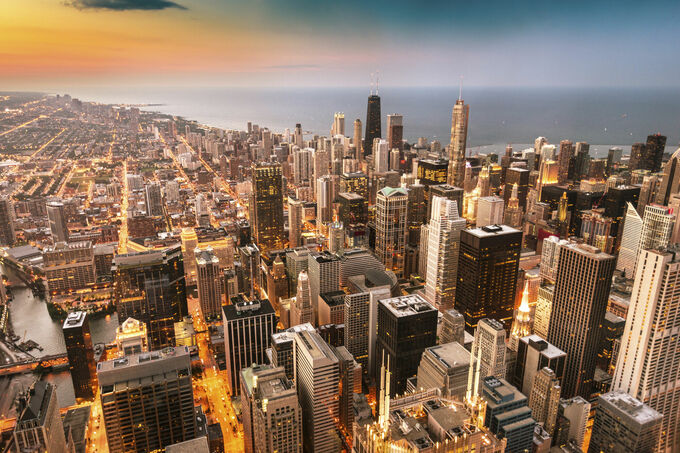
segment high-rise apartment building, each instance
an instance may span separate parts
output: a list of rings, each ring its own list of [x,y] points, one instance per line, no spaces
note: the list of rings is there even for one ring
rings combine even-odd
[[[381,361],[384,354],[385,363],[390,363],[391,378],[390,385],[390,395],[405,393],[407,379],[417,374],[418,368],[423,351],[428,347],[436,345],[436,337],[438,312],[432,305],[418,294],[379,300],[378,305],[378,319],[377,326],[378,330],[376,355]],[[378,370],[373,370],[379,379]]]
[[[58,242],[53,246],[46,248],[43,253],[43,266],[48,288],[52,295],[69,293],[79,289],[83,289],[91,286],[96,282],[94,251],[91,241],[83,241],[72,243]]]
[[[223,275],[220,269],[219,260],[211,247],[202,250],[198,248],[195,251],[197,274],[197,285],[199,302],[203,316],[207,319],[213,319],[221,317],[221,310],[223,295]]]
[[[293,248],[298,247],[302,245],[301,235],[303,230],[304,220],[304,201],[289,197],[288,198],[288,207],[289,229],[289,242],[288,247]]]
[[[661,168],[667,137],[657,133],[648,136],[644,149],[642,164],[641,168],[647,169],[654,173],[659,172]]]
[[[86,312],[82,311],[76,311],[69,314],[64,322],[62,331],[64,336],[71,377],[76,398],[89,400],[93,398],[96,392],[97,383],[96,380],[96,367],[88,317]]]
[[[439,310],[443,312],[452,308],[455,296],[461,231],[466,228],[466,220],[458,215],[457,202],[434,196],[432,200],[432,208],[428,231],[427,269],[425,291],[425,298],[429,301]]]
[[[564,376],[562,380],[562,394],[569,398],[578,395],[590,398],[600,338],[599,329],[604,320],[615,262],[615,257],[604,253],[594,247],[583,244],[570,243],[559,246],[559,260],[547,340],[567,354]]]
[[[451,131],[451,135],[449,147],[449,169],[448,184],[457,187],[463,187],[465,172],[465,160],[469,110],[469,106],[459,97],[454,106],[452,112]]]
[[[378,94],[373,94],[372,91],[368,98],[366,124],[365,138],[364,145],[364,156],[365,156],[372,152],[374,140],[382,138],[381,125],[381,113],[380,98]]]
[[[569,140],[562,140],[560,143],[560,149],[558,159],[558,183],[561,184],[565,183],[567,181],[569,174],[569,169],[570,163],[574,156],[574,150],[573,143]]]
[[[407,214],[408,194],[406,189],[400,188],[385,187],[378,192],[376,204],[376,228],[375,251],[378,258],[387,268],[399,276],[403,274],[404,266],[404,257],[407,234]]]
[[[376,139],[373,144],[373,164],[375,172],[380,173],[384,173],[391,169],[390,168],[389,163],[390,149],[388,145],[388,141],[383,139]]]
[[[241,370],[253,364],[262,364],[267,363],[266,350],[269,346],[271,335],[275,332],[277,321],[275,312],[268,299],[248,301],[242,298],[235,298],[230,305],[222,306],[225,344],[225,356],[230,387],[234,393],[238,391],[240,384]]]
[[[163,216],[163,202],[161,192],[161,186],[159,182],[153,182],[146,185],[145,190],[145,198],[146,212],[148,216]]]
[[[15,231],[14,226],[15,216],[14,205],[9,197],[4,196],[0,198],[0,245],[7,246],[13,245],[15,241]]]
[[[174,323],[180,321],[187,313],[186,288],[181,246],[177,245],[168,249],[118,255],[113,258],[112,272],[114,276],[114,294],[119,320],[125,320],[131,317],[142,322],[147,326],[150,349],[155,350],[174,345]]]
[[[680,295],[677,290],[680,273],[680,253],[675,249],[669,250],[642,250],[640,253],[624,331],[618,350],[618,357],[611,389],[625,392],[664,415],[662,423],[660,441],[657,451],[668,452],[677,451],[680,447],[680,383],[677,378],[680,365],[680,345],[676,339],[680,330]]]
[[[402,139],[403,141],[403,116],[399,114],[387,114],[387,138],[389,151],[395,148],[401,150],[403,147]]]
[[[504,225],[494,225],[461,231],[457,282],[456,289],[455,308],[465,316],[467,330],[472,333],[480,319],[491,318],[505,323],[505,328],[510,331],[516,294],[517,275],[522,239],[522,232]]]
[[[54,243],[61,242],[68,242],[69,232],[67,224],[67,220],[64,203],[59,202],[49,202],[47,205],[47,212],[51,234]]]
[[[355,119],[353,126],[353,144],[355,148],[355,153],[354,158],[358,161],[362,161],[364,156],[363,150],[362,133],[362,124],[360,119]]]
[[[334,453],[340,450],[339,440],[336,430],[336,424],[335,420],[339,418],[339,363],[336,355],[329,345],[322,339],[316,331],[301,330],[295,333],[294,350],[295,378],[299,402],[302,409],[303,430],[303,443],[304,451],[310,453]]]
[[[9,451],[24,452],[70,453],[64,431],[62,420],[59,412],[60,408],[57,398],[57,388],[48,382],[39,380],[34,382],[27,392],[19,397],[18,404],[18,415],[13,433],[14,449]]]
[[[102,362],[97,365],[97,370],[103,418],[110,452],[115,453],[162,451],[166,446],[192,439],[196,436],[197,430],[191,375],[191,361],[188,347],[172,347],[157,351],[137,354]]]
[[[659,437],[663,415],[626,393],[613,391],[599,396],[588,452],[596,453],[607,452],[621,452],[640,453],[658,451],[664,451],[657,448],[659,444]]]
[[[257,163],[252,166],[252,192],[250,200],[250,222],[253,228],[253,235],[258,246],[263,250],[269,250],[281,248],[284,242],[283,190],[281,165],[273,163]]]
[[[285,368],[266,365],[254,365],[241,370],[241,384],[240,388],[245,450],[247,453],[256,452],[271,452],[302,453],[302,412],[294,384],[286,375]]]

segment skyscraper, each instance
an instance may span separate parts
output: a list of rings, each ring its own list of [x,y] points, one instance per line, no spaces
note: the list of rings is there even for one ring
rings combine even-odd
[[[519,339],[531,334],[532,321],[531,312],[531,308],[529,304],[529,281],[526,279],[522,295],[521,302],[515,314],[513,321],[509,339],[509,348],[516,352],[518,348]]]
[[[86,312],[82,311],[69,313],[63,325],[63,332],[69,364],[69,368],[76,398],[89,400],[93,398],[96,392],[97,383],[96,380],[96,367],[88,317]]]
[[[448,184],[457,187],[463,187],[465,172],[465,163],[469,108],[459,96],[452,110],[451,133],[451,137],[449,147],[449,161]]]
[[[663,206],[653,204],[645,207],[640,238],[640,242],[638,248],[638,254],[643,250],[651,248],[658,249],[668,247],[676,217],[670,208]]]
[[[288,206],[289,228],[289,247],[292,248],[298,247],[302,245],[301,236],[304,220],[304,203],[302,200],[298,200],[294,198],[288,197]]]
[[[326,251],[319,253],[317,252],[308,254],[308,270],[309,282],[311,289],[311,303],[314,308],[314,319],[318,322],[318,303],[319,295],[329,292],[340,290],[340,259],[336,256]]]
[[[217,257],[210,246],[204,250],[197,248],[195,251],[197,270],[197,284],[199,300],[202,314],[207,319],[214,319],[221,317],[221,312],[223,289],[222,273],[220,269],[218,256]]]
[[[315,324],[314,315],[314,309],[311,298],[311,289],[309,279],[307,272],[303,270],[299,273],[297,287],[297,293],[294,301],[291,305],[291,311],[290,315],[291,319],[291,326],[307,323]]]
[[[57,398],[57,390],[55,386],[45,381],[35,381],[26,394],[19,397],[18,408],[18,415],[13,434],[15,452],[71,453],[67,448],[67,441],[64,434],[64,429],[59,411],[60,407]]]
[[[503,223],[514,228],[519,228],[522,226],[523,212],[519,205],[518,192],[518,186],[515,182],[512,187],[511,195],[507,203],[504,215]]]
[[[387,268],[399,276],[403,274],[407,227],[407,214],[408,194],[406,189],[400,188],[385,187],[378,192],[376,206],[376,232],[375,249],[377,257]]]
[[[132,317],[146,324],[149,336],[150,349],[155,350],[174,345],[174,323],[180,321],[187,313],[186,288],[181,247],[177,245],[163,250],[153,250],[145,252],[116,255],[113,260],[112,271],[114,278],[114,295],[120,322]]]
[[[152,182],[154,183],[147,184],[145,188],[145,197],[146,211],[148,216],[163,216],[163,205],[161,193],[161,186],[159,182]]]
[[[562,140],[560,143],[560,150],[558,158],[558,183],[562,184],[567,181],[569,173],[569,168],[570,162],[574,156],[574,152],[573,143],[569,140]]]
[[[302,453],[302,412],[298,399],[295,386],[287,376],[284,368],[267,365],[254,365],[241,370],[241,384],[240,388],[245,449],[246,453],[257,452],[277,452]]]
[[[51,232],[54,243],[61,242],[67,242],[68,240],[69,234],[65,209],[64,204],[60,202],[49,202],[47,205],[47,213]]]
[[[619,252],[616,269],[625,272],[626,278],[634,278],[635,265],[637,260],[638,252],[643,225],[643,221],[638,212],[632,204],[628,201],[627,205],[621,240],[621,246]]]
[[[283,194],[282,173],[280,164],[270,163],[257,163],[252,166],[252,190],[250,211],[251,215],[250,222],[253,227],[253,234],[257,244],[262,250],[269,250],[283,247],[284,237]]]
[[[643,159],[641,168],[647,169],[654,173],[659,172],[661,168],[667,137],[657,133],[648,136],[647,141],[644,148]]]
[[[196,436],[197,430],[191,376],[191,362],[188,347],[174,347],[152,352],[138,354],[99,363],[97,367],[102,411],[110,453],[126,453],[130,452],[143,453],[162,449],[166,446],[192,439]]]
[[[402,142],[403,136],[403,116],[399,114],[388,114],[387,117],[387,138],[389,151],[396,148],[400,150],[404,147]]]
[[[680,192],[680,147],[671,157],[664,167],[663,172],[664,173],[660,188],[656,197],[656,203],[663,205],[667,205],[671,195],[672,194]]]
[[[467,226],[464,218],[459,217],[457,203],[440,197],[434,197],[432,201],[432,208],[428,231],[427,269],[425,291],[425,296],[438,310],[443,311],[452,308],[455,296],[461,231]]]
[[[364,146],[364,156],[368,155],[373,149],[374,140],[382,137],[381,126],[381,115],[380,98],[378,94],[374,94],[372,91],[368,98],[366,124],[366,128]]]
[[[498,226],[487,226],[461,232],[461,241],[458,266],[458,280],[456,288],[455,308],[464,315],[468,332],[473,332],[480,319],[489,318],[504,322],[506,330],[510,330],[516,294],[517,274],[522,238],[522,232],[504,225]]]
[[[450,342],[427,348],[423,353],[418,369],[417,378],[417,389],[427,389],[440,388],[442,397],[454,399],[459,402],[463,402],[466,394],[470,361],[470,354],[464,346],[457,342]]]
[[[362,134],[361,130],[362,126],[360,119],[355,119],[354,123],[353,138],[353,143],[355,147],[355,160],[362,161],[364,156],[363,149]]]
[[[4,196],[0,198],[0,245],[7,246],[13,245],[15,241],[15,232],[14,228],[15,214],[13,203],[9,197]]]
[[[417,373],[422,353],[428,347],[436,345],[437,317],[437,310],[421,296],[416,294],[380,300],[378,304],[378,328],[376,356],[380,358],[384,356],[385,362],[390,364],[391,376],[390,387],[390,395],[405,393],[406,387],[406,380]],[[374,371],[378,381],[377,369]]]
[[[43,266],[48,288],[51,295],[67,293],[77,290],[92,287],[96,280],[95,264],[93,247],[90,241],[72,243],[58,242],[53,246],[45,248],[43,254]]]
[[[555,428],[561,391],[560,383],[553,370],[545,366],[537,372],[534,377],[529,397],[529,406],[532,410],[533,418],[538,422],[543,424],[546,431],[552,435]]]
[[[325,175],[316,180],[316,192],[317,212],[316,221],[318,229],[324,224],[331,222],[333,219],[333,202],[335,197],[334,190],[334,184],[333,177],[329,175]]]
[[[339,449],[339,439],[336,433],[336,425],[335,420],[339,418],[339,366],[337,357],[331,348],[319,335],[316,331],[300,330],[295,333],[294,342],[295,378],[299,401],[302,408],[304,451],[308,453],[336,453]]]
[[[331,130],[331,136],[340,135],[345,136],[345,117],[344,113],[340,112],[336,112],[334,115],[333,124]]]
[[[583,244],[569,243],[559,246],[559,261],[552,306],[552,310],[547,340],[567,354],[564,376],[562,380],[562,392],[565,397],[581,396],[585,398],[590,398],[600,338],[599,327],[604,320],[615,262],[615,257],[601,252],[598,248]]]
[[[120,357],[149,351],[148,344],[148,336],[146,326],[145,324],[133,318],[127,318],[116,330],[116,336],[115,341],[118,354]]]
[[[502,198],[495,196],[486,196],[478,198],[478,204],[476,222],[476,226],[479,227],[498,224],[502,224],[504,219],[503,210],[504,212],[504,202]]]
[[[479,321],[475,329],[474,335],[474,339],[471,350],[466,400],[470,401],[481,393],[481,387],[483,383],[483,379],[489,376],[500,378],[506,378],[506,333],[503,325],[498,320],[485,318]]]
[[[657,448],[661,426],[662,414],[624,392],[610,392],[599,395],[588,452],[596,453],[605,452],[619,452],[642,453],[656,451],[665,451]]]
[[[375,172],[382,173],[387,172],[390,168],[389,163],[390,149],[387,140],[380,139],[373,142],[373,164]]]
[[[680,346],[677,337],[680,326],[680,295],[677,291],[677,282],[680,275],[680,254],[677,249],[665,250],[641,250],[640,253],[624,331],[620,343],[617,362],[611,388],[615,391],[623,391],[664,415],[658,452],[674,452],[680,448],[680,383],[675,372],[680,366]]]
[[[530,394],[534,379],[536,375],[541,369],[546,367],[551,369],[555,373],[555,377],[559,380],[563,377],[566,358],[566,353],[546,341],[542,338],[535,334],[522,337],[518,343],[517,358],[512,376],[509,380],[526,395]]]
[[[225,353],[230,387],[235,394],[240,387],[241,370],[253,364],[262,364],[267,363],[266,350],[269,346],[271,335],[275,332],[277,321],[275,312],[268,299],[248,301],[242,298],[231,299],[233,304],[222,306],[225,344]]]

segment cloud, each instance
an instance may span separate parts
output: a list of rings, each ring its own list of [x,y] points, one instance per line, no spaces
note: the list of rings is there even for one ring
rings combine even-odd
[[[80,9],[99,9],[119,11],[136,10],[160,10],[172,8],[186,10],[187,8],[170,0],[68,0],[65,4]]]
[[[299,70],[316,70],[321,69],[321,65],[311,64],[284,64],[282,65],[275,65],[265,67],[271,69],[279,69],[286,70],[290,69]]]

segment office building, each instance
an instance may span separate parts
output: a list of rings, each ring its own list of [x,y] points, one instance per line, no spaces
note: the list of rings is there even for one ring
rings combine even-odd
[[[429,301],[439,310],[443,312],[453,307],[455,295],[461,232],[466,226],[466,220],[458,216],[458,210],[456,202],[439,197],[434,197],[432,201],[433,206],[429,223],[427,227],[428,231],[427,256],[427,268],[425,290],[425,298]]]
[[[102,411],[110,453],[147,452],[161,450],[170,445],[192,439],[196,437],[197,427],[191,378],[191,362],[188,347],[172,347],[157,351],[137,354],[98,363],[97,370]]]
[[[379,300],[378,304],[377,341],[376,357],[380,358],[384,356],[386,363],[390,363],[391,379],[389,388],[391,395],[405,393],[407,379],[416,375],[422,354],[426,348],[436,344],[436,337],[438,312],[432,305],[418,294]]]
[[[374,373],[375,364],[371,359],[375,359],[375,351],[377,332],[377,323],[378,301],[390,297],[391,282],[382,281],[371,278],[377,272],[371,271],[363,275],[349,276],[347,285],[350,293],[345,295],[344,319],[345,329],[344,345],[361,366],[364,374],[370,375]]]
[[[529,395],[529,406],[532,410],[532,416],[537,422],[542,424],[545,430],[552,435],[555,429],[560,398],[561,390],[560,383],[553,370],[545,366],[535,374]]]
[[[506,206],[509,205],[509,201],[513,191],[507,189],[517,184],[517,197],[519,206],[523,212],[526,211],[528,194],[529,192],[529,182],[530,170],[518,167],[509,167],[506,173],[506,178],[504,194],[504,199]]]
[[[225,356],[230,387],[235,393],[239,388],[240,370],[253,364],[262,364],[267,363],[266,356],[266,350],[269,346],[271,335],[276,331],[277,318],[270,302],[266,299],[249,301],[242,297],[232,298],[232,304],[223,306],[222,310],[225,344]]]
[[[668,162],[664,165],[663,176],[660,186],[655,199],[658,204],[663,205],[667,205],[672,194],[680,192],[680,149],[673,153]]]
[[[428,187],[428,207],[427,218],[430,219],[432,208],[432,201],[435,196],[438,196],[449,200],[456,201],[458,208],[459,217],[463,215],[463,211],[464,189],[455,187],[445,184],[438,184],[436,185],[432,185]]]
[[[362,124],[360,119],[355,119],[353,126],[353,144],[355,148],[355,153],[354,158],[358,161],[362,161],[364,156],[363,152],[362,131]]]
[[[362,372],[361,367],[355,360],[351,353],[343,346],[332,348],[338,360],[339,379],[338,412],[340,429],[343,437],[351,436],[354,420],[354,411],[353,406],[355,393],[362,393]]]
[[[47,205],[47,213],[50,229],[52,235],[53,243],[62,242],[68,242],[69,234],[67,223],[67,219],[64,204],[60,202],[49,202]]]
[[[333,218],[334,184],[333,175],[325,175],[316,180],[316,191],[317,213],[316,220],[317,224],[317,228],[320,228],[323,224],[331,222]]]
[[[503,379],[490,376],[483,379],[481,396],[486,403],[486,410],[484,416],[484,425],[497,437],[507,439],[507,451],[514,452],[530,451],[533,440],[533,434],[536,422],[532,417],[532,412],[528,405],[527,397]]]
[[[645,169],[655,173],[660,171],[666,144],[666,137],[657,133],[647,137],[646,143],[642,149],[642,154],[640,162],[635,162],[636,153],[632,150],[631,159],[631,169]]]
[[[116,255],[113,261],[112,270],[114,277],[114,294],[119,320],[125,320],[131,317],[144,323],[147,327],[150,349],[155,350],[174,345],[174,323],[180,321],[187,313],[186,288],[181,246],[177,245],[166,249]]]
[[[574,151],[573,142],[566,140],[562,140],[560,143],[560,149],[558,159],[558,183],[561,184],[565,183],[567,181],[569,174],[569,169],[570,163],[574,157]]]
[[[308,185],[309,181],[313,179],[313,172],[314,168],[313,163],[313,155],[314,151],[312,148],[296,149],[293,154],[293,181],[296,186],[304,185]]]
[[[408,194],[406,189],[400,188],[385,187],[378,192],[376,204],[376,228],[375,251],[378,258],[386,267],[398,276],[403,275],[407,227],[407,210]]]
[[[90,400],[95,396],[97,384],[96,379],[96,367],[88,317],[86,312],[82,311],[78,311],[69,313],[63,325],[63,332],[70,372],[76,399]]]
[[[387,114],[387,134],[388,148],[391,150],[395,149],[403,150],[403,116],[399,114]]]
[[[66,294],[93,286],[96,280],[95,269],[94,250],[90,241],[72,243],[58,242],[54,245],[45,249],[43,253],[43,267],[48,288],[51,295]]]
[[[295,379],[299,401],[302,409],[303,430],[303,443],[304,451],[310,453],[335,453],[340,449],[335,420],[339,418],[339,363],[336,355],[329,345],[322,339],[316,331],[300,330],[295,333],[294,349]]]
[[[482,319],[477,325],[471,350],[470,361],[466,399],[471,400],[480,394],[480,389],[483,383],[484,378],[491,376],[498,378],[506,378],[506,332],[503,325],[499,321],[492,319]]]
[[[364,146],[364,156],[365,156],[372,152],[374,140],[382,138],[381,125],[381,113],[380,98],[378,94],[373,94],[373,90],[368,98],[367,109],[366,126]]]
[[[0,245],[5,246],[10,246],[14,244],[15,240],[15,228],[14,230],[15,214],[14,205],[9,197],[4,196],[0,198]]]
[[[260,258],[260,250],[256,244],[249,244],[238,249],[240,266],[240,269],[238,273],[239,287],[240,292],[251,298],[256,297],[261,287]]]
[[[13,433],[14,447],[16,452],[70,453],[64,431],[62,420],[59,412],[60,408],[57,398],[57,390],[55,386],[45,381],[38,380],[34,382],[28,390],[18,398],[17,417]]]
[[[448,177],[448,171],[449,161],[446,159],[431,159],[419,159],[417,162],[416,176],[420,184],[421,184],[429,188],[435,185],[446,185]]]
[[[626,278],[634,278],[635,266],[637,259],[643,225],[643,221],[638,212],[631,203],[627,203],[627,206],[618,259],[616,269],[625,273]]]
[[[159,182],[153,182],[145,186],[145,198],[146,212],[148,216],[163,216],[163,202],[161,192],[161,186]]]
[[[562,351],[535,334],[522,337],[518,343],[517,357],[514,371],[510,381],[526,395],[530,395],[535,375],[543,368],[549,368],[555,373],[556,379],[561,380],[564,372],[565,362],[567,358],[566,354]]]
[[[463,187],[465,175],[466,153],[466,147],[469,111],[469,106],[459,97],[454,106],[452,111],[451,132],[451,136],[448,153],[449,161],[448,184],[457,187]]]
[[[640,237],[640,241],[637,252],[639,253],[644,250],[652,248],[657,249],[662,249],[668,246],[673,230],[676,217],[671,208],[666,207],[653,204],[645,207]]]
[[[298,279],[296,298],[292,301],[290,310],[291,326],[307,323],[315,324],[314,313],[314,307],[312,303],[311,288],[307,271],[302,270],[299,274]]]
[[[250,199],[250,223],[253,228],[253,236],[259,248],[263,250],[269,250],[282,248],[284,241],[283,191],[281,164],[265,163],[253,164],[252,171],[252,191]]]
[[[340,289],[340,260],[338,256],[325,251],[323,252],[316,252],[308,254],[308,274],[311,291],[311,303],[314,308],[315,320],[318,321],[318,299],[320,294],[336,291]]]
[[[680,256],[677,249],[663,250],[641,250],[638,262],[638,267],[627,313],[625,329],[618,348],[618,358],[611,389],[615,391],[623,391],[664,415],[658,451],[668,452],[677,451],[680,447],[680,382],[675,371],[680,367],[680,345],[676,339],[680,328],[680,297],[676,289],[680,271]]]
[[[423,353],[417,372],[417,388],[424,390],[435,388],[439,388],[443,397],[461,402],[465,399],[468,381],[468,376],[470,364],[470,352],[461,344],[456,341],[427,348]]]
[[[464,315],[468,332],[472,333],[480,319],[487,318],[495,319],[504,323],[507,330],[511,327],[516,294],[517,275],[522,239],[522,232],[504,225],[494,225],[462,231],[459,256],[455,303],[455,308]]]
[[[561,399],[558,408],[558,414],[556,428],[554,436],[555,442],[557,446],[561,446],[571,443],[581,450],[583,448],[589,416],[590,416],[591,404],[579,395],[569,399]]]
[[[378,173],[384,173],[390,170],[389,161],[390,151],[387,140],[382,139],[374,140],[373,147],[373,161],[374,171]]]
[[[518,192],[518,188],[517,184],[512,184],[511,196],[507,202],[507,206],[504,214],[503,223],[514,228],[521,228],[522,226],[523,212],[519,205]]]
[[[147,330],[145,324],[133,318],[127,318],[116,330],[115,342],[117,347],[118,357],[136,354],[149,351],[149,344]]]
[[[255,452],[273,452],[302,453],[302,412],[294,384],[286,375],[284,368],[267,365],[255,365],[241,370],[241,385],[240,389],[244,438],[244,445],[246,453]]]
[[[303,231],[305,218],[304,213],[304,201],[289,197],[288,198],[288,207],[289,229],[289,242],[288,247],[293,248],[300,247],[302,244],[301,236]]]
[[[579,395],[585,398],[590,396],[600,338],[599,329],[604,320],[614,267],[615,260],[613,256],[603,253],[597,248],[583,244],[570,243],[561,246],[547,340],[567,354],[564,376],[562,380],[562,393],[567,397]]]
[[[219,260],[210,246],[206,249],[202,250],[197,248],[195,251],[197,274],[197,285],[199,302],[203,316],[207,319],[215,319],[221,317],[221,308],[223,301],[223,276],[219,264]]]
[[[658,451],[664,450],[657,450],[663,415],[650,407],[624,392],[609,392],[599,396],[591,438],[588,451],[593,453],[610,452],[623,452],[638,453]]]
[[[454,309],[449,309],[443,313],[439,344],[446,344],[454,341],[464,345],[465,341],[465,320],[462,314]]]

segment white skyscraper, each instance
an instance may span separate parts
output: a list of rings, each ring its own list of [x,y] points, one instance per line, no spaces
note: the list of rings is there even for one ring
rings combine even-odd
[[[628,201],[621,240],[621,245],[617,262],[616,270],[624,271],[628,278],[634,278],[635,263],[636,263],[642,230],[643,222],[635,207]]]
[[[466,220],[458,215],[457,202],[440,197],[434,196],[432,200],[432,211],[429,226],[427,260],[428,260],[426,277],[425,296],[436,308],[442,311],[452,308],[455,295],[457,274],[458,256],[460,245],[460,231],[466,228]]]
[[[639,246],[638,247],[638,256],[641,251],[652,248],[656,249],[665,248],[669,243],[675,221],[675,216],[669,207],[652,204],[645,207]]]
[[[303,416],[303,447],[305,452],[312,453],[335,453],[340,450],[339,440],[336,434],[336,421],[339,417],[339,363],[336,355],[330,347],[319,335],[316,331],[300,330],[295,333],[294,346],[294,367],[295,379],[299,401]]]
[[[389,148],[387,140],[380,139],[375,141],[373,145],[374,166],[375,172],[379,172],[381,173],[389,171]]]
[[[312,179],[314,167],[313,164],[313,156],[314,150],[310,148],[305,148],[303,149],[296,149],[293,154],[293,178],[295,185],[299,185],[306,183]]]
[[[624,332],[620,342],[618,358],[611,389],[624,391],[664,415],[658,452],[677,452],[680,448],[680,342],[678,338],[680,334],[680,253],[675,249],[671,251],[643,250],[640,254]]]
[[[302,245],[301,236],[304,219],[304,202],[300,200],[290,197],[288,197],[289,234],[289,248],[295,248]]]
[[[480,320],[475,331],[475,336],[471,351],[468,381],[467,400],[471,400],[474,397],[480,394],[480,388],[483,378],[490,376],[506,379],[506,367],[505,360],[506,354],[505,331],[502,323],[496,320],[486,318]]]
[[[296,296],[294,302],[291,307],[291,326],[307,323],[314,323],[314,311],[311,298],[311,288],[307,271],[302,270],[299,274],[298,279]]]
[[[479,197],[477,211],[476,226],[479,227],[503,223],[504,201],[502,198],[495,196]]]

